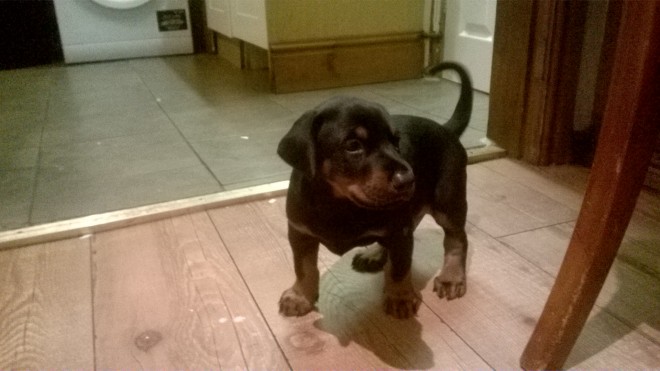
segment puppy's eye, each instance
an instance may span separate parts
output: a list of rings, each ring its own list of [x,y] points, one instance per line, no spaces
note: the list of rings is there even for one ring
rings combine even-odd
[[[351,154],[358,154],[362,152],[364,148],[362,144],[359,140],[353,139],[346,141],[345,145],[344,146],[346,151]]]

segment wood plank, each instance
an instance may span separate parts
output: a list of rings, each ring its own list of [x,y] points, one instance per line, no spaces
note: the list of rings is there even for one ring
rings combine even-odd
[[[624,243],[621,247],[618,253],[617,258],[660,280],[660,248],[660,218],[650,216],[640,209],[644,208],[644,202],[640,199],[637,204],[636,210],[624,237]],[[660,199],[660,195],[655,197]]]
[[[286,234],[286,219],[281,209],[282,199],[271,200],[213,210],[209,212],[221,235],[287,357],[294,369],[326,368],[330,369],[353,368],[484,368],[489,367],[440,319],[423,306],[415,319],[401,321],[386,316],[382,309],[382,275],[358,274],[350,269],[351,253],[322,270],[319,310],[299,318],[285,318],[278,314],[277,304],[281,292],[292,284],[294,278],[291,254]],[[431,275],[417,279],[417,285],[430,279]],[[321,257],[322,266],[331,262]]]
[[[88,239],[73,239],[0,252],[0,369],[94,369],[94,362],[92,318],[91,279],[89,244]]]
[[[468,291],[465,297],[448,303],[436,299],[430,283],[423,291],[424,301],[432,309],[494,369],[508,369],[517,368],[520,355],[540,313],[553,281],[553,276],[539,269],[535,264],[473,226],[469,225],[468,234],[470,245],[468,261]],[[606,312],[594,311],[593,325],[589,329],[589,334],[577,345],[573,357],[566,367],[585,368],[612,368],[645,369],[658,367],[660,348],[657,343],[631,328]],[[416,233],[417,242],[415,264],[416,270],[433,270],[436,266],[433,261],[441,258],[442,251],[426,241],[439,234],[433,220],[427,217],[422,222]],[[644,285],[647,294],[658,292],[657,283],[654,287],[648,279]],[[652,305],[648,305],[643,317],[654,323]],[[536,249],[545,248],[547,239],[536,237]],[[638,300],[646,298],[643,294]]]
[[[103,233],[96,236],[93,245],[95,273],[96,355],[98,368],[196,369],[239,368],[244,369],[289,368],[241,278],[206,213],[198,213]]]
[[[639,262],[626,258],[617,258],[606,280],[596,303],[601,309],[605,308],[607,312],[619,319],[629,327],[629,332],[636,330],[660,344],[660,318],[656,315],[660,310],[660,278]],[[544,271],[555,277],[561,264],[573,231],[574,223],[567,223],[562,225],[552,226],[532,231],[504,237],[499,240]],[[619,251],[644,261],[644,255],[640,255],[640,247],[634,239],[625,238]],[[654,259],[659,262],[656,257],[647,255],[645,259]],[[657,247],[660,243],[660,235],[655,240]],[[656,360],[660,363],[660,357]]]
[[[567,179],[561,179],[556,176],[552,176],[553,172],[563,174],[568,167],[564,165],[547,167],[537,167],[531,166],[520,161],[509,159],[501,159],[483,163],[484,167],[495,172],[508,179],[524,185],[552,199],[573,210],[578,211],[584,195],[584,186],[587,174],[586,172],[581,173],[578,179],[569,178]],[[567,187],[567,182],[573,185],[572,187]]]
[[[503,245],[469,223],[467,230],[469,240],[467,279],[467,293],[463,298],[449,302],[438,300],[436,295],[432,290],[432,281],[422,291],[424,303],[441,318],[494,369],[508,369],[517,368],[519,356],[542,308],[542,302],[552,283],[551,277],[539,271],[529,263],[512,253]],[[442,261],[443,249],[430,241],[443,237],[432,219],[426,216],[415,233],[416,239],[415,253],[422,258],[415,258],[414,265],[416,271],[437,270],[437,261]]]
[[[660,364],[660,347],[657,343],[638,331],[635,331],[629,326],[599,307],[595,307],[589,316],[588,321],[569,356],[564,367],[578,370],[591,369],[629,369],[646,370],[657,369]]]
[[[576,219],[577,211],[560,203],[529,186],[512,181],[505,176],[489,169],[485,165],[477,164],[468,167],[468,221],[492,236],[497,237],[569,221]]]

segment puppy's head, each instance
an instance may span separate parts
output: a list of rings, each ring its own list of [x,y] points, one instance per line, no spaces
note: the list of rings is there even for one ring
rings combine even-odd
[[[324,103],[300,117],[279,144],[278,153],[282,159],[311,179],[319,179],[328,183],[336,197],[347,199],[361,207],[377,209],[392,207],[410,199],[414,191],[414,177],[412,169],[399,153],[399,137],[392,124],[390,116],[382,106],[358,98],[336,97]]]

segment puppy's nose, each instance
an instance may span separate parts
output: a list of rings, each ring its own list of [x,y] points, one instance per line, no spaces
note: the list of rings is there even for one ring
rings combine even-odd
[[[414,182],[414,176],[413,172],[409,169],[403,169],[405,170],[396,171],[393,175],[392,180],[392,184],[393,188],[397,191],[404,191],[408,189],[413,186]]]

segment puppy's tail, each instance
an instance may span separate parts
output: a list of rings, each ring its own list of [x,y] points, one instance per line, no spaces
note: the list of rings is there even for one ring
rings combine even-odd
[[[444,70],[450,69],[456,71],[460,77],[461,83],[461,89],[460,96],[454,111],[450,119],[443,125],[458,137],[462,134],[468,125],[472,113],[473,97],[473,92],[471,80],[469,74],[461,64],[453,62],[443,62],[427,69],[426,74],[429,75],[435,75]]]

